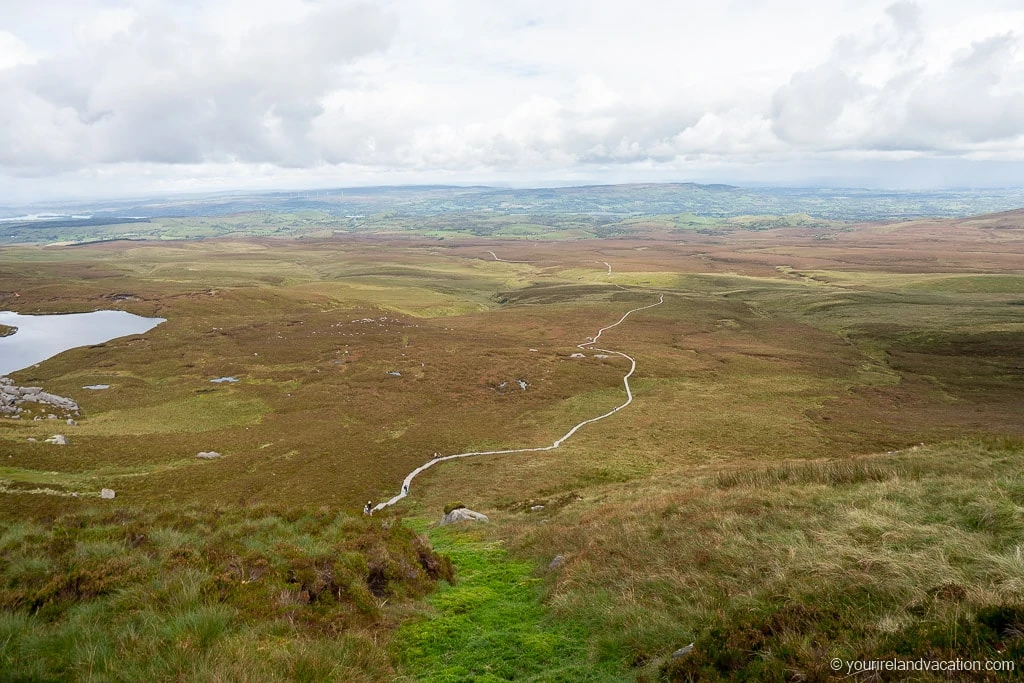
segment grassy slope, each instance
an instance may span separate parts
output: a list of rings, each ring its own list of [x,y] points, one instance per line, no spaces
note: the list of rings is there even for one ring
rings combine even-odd
[[[252,509],[135,511],[123,507],[114,511],[84,510],[45,522],[5,522],[0,533],[0,671],[5,679],[26,680],[384,680],[394,675],[386,652],[378,646],[376,633],[396,618],[396,607],[430,590],[438,579],[451,579],[451,565],[430,550],[425,540],[396,522],[384,530],[380,522],[321,512],[282,512]]]
[[[1024,645],[1011,631],[1024,625],[1024,570],[1019,543],[1024,526],[1024,490],[1020,476],[1024,444],[961,442],[854,460],[814,461],[680,475],[656,485],[642,481],[612,487],[593,505],[568,507],[553,524],[520,523],[503,532],[518,537],[517,548],[546,563],[556,551],[568,560],[549,585],[549,602],[557,615],[589,625],[598,653],[613,661],[632,661],[649,675],[666,674],[672,680],[745,676],[754,679],[826,678],[829,658],[880,659],[895,656],[938,658],[1020,658]],[[666,655],[696,640],[692,656],[673,662]]]
[[[827,653],[954,652],[941,639],[970,633],[956,651],[984,655],[1016,622],[1021,590],[1012,541],[1020,529],[1016,477],[1021,429],[1020,335],[1024,314],[1011,265],[1016,242],[1002,229],[991,253],[959,244],[918,246],[922,226],[907,224],[908,243],[897,231],[867,228],[882,246],[864,250],[862,232],[804,237],[734,235],[556,244],[367,242],[301,243],[211,242],[150,247],[7,251],[8,281],[19,284],[22,310],[109,306],[114,293],[133,296],[115,305],[170,318],[147,336],[67,353],[22,377],[84,400],[88,416],[60,452],[24,438],[50,435],[47,424],[0,424],[9,487],[23,491],[88,491],[112,484],[130,504],[163,505],[161,501],[314,503],[355,508],[371,491],[389,495],[403,474],[435,450],[548,443],[577,420],[603,411],[620,401],[621,360],[564,360],[581,339],[653,294],[608,285],[655,287],[669,294],[666,305],[637,316],[606,339],[639,359],[635,407],[583,431],[560,451],[446,464],[426,474],[403,510],[429,519],[455,499],[493,516],[485,539],[431,531],[435,542],[451,554],[465,581],[436,595],[432,614],[407,626],[392,649],[406,675],[442,681],[495,670],[509,658],[518,677],[661,675],[822,675]],[[668,652],[696,639],[695,655],[661,671]],[[54,496],[19,494],[26,511],[50,509]],[[497,384],[522,376],[531,383],[524,393],[499,394]],[[195,462],[194,453],[213,447],[227,455],[215,463]],[[558,572],[532,574],[558,553],[568,560]],[[77,386],[110,382],[116,390],[78,396]],[[209,385],[219,375],[240,375],[239,386]],[[457,624],[478,620],[488,626],[468,636]],[[490,251],[529,264],[494,263]],[[487,641],[484,657],[466,645]],[[962,261],[934,262],[960,250]],[[492,543],[507,542],[511,557]]]

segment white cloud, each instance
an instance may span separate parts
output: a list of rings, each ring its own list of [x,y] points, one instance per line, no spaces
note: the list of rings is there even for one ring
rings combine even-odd
[[[389,0],[375,4],[324,0],[79,0],[6,0],[6,19],[0,19],[0,183],[43,193],[78,182],[90,187],[116,177],[130,182],[142,166],[149,184],[195,177],[223,184],[273,177],[344,183],[497,178],[701,178],[730,168],[738,180],[765,175],[756,168],[788,168],[787,177],[814,177],[857,159],[879,164],[927,158],[1024,160],[1024,66],[1020,36],[1009,29],[1024,26],[1024,11],[1008,0],[828,3],[817,0],[724,0],[720,3],[596,0],[585,3],[481,3],[474,0]]]
[[[0,30],[0,71],[22,64],[29,64],[37,60],[38,56],[34,50],[17,36],[7,31]]]

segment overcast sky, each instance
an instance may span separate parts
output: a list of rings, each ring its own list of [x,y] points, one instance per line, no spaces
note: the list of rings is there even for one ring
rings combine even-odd
[[[39,198],[254,187],[281,188],[434,182],[531,184],[681,180],[888,187],[1024,186],[1024,0],[738,0],[657,2],[650,0],[389,0],[365,3],[327,0],[0,0],[0,203]]]

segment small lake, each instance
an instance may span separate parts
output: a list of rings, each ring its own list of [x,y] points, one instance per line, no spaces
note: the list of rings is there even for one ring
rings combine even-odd
[[[87,313],[44,315],[25,315],[7,311],[0,311],[0,324],[18,329],[12,336],[0,337],[0,376],[29,367],[69,349],[103,343],[115,338],[147,332],[166,320],[162,318],[147,318],[121,311],[99,311]]]

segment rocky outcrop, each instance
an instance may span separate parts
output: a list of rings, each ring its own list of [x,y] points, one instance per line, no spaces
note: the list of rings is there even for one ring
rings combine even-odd
[[[45,440],[45,443],[64,446],[68,445],[67,438],[63,435],[57,434],[59,435],[54,435],[49,438]]]
[[[486,523],[490,521],[487,516],[481,513],[476,512],[464,507],[459,507],[448,512],[443,515],[439,524],[443,526],[462,522],[477,521]]]
[[[201,452],[197,453],[196,458],[201,459],[211,460],[221,458],[221,454],[215,451],[209,451],[207,452]]]
[[[20,417],[26,408],[25,404],[34,404],[41,407],[46,405],[49,415],[54,408],[68,415],[77,415],[80,409],[77,403],[71,399],[42,391],[42,387],[16,387],[11,379],[4,377],[0,377],[0,415],[5,415],[11,417]]]

